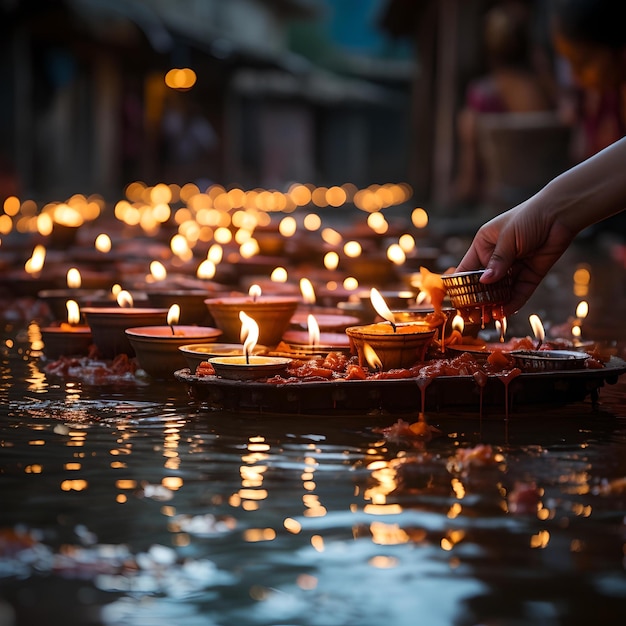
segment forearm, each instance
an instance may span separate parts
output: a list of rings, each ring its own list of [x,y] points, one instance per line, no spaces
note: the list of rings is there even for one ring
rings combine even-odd
[[[575,234],[595,223],[626,209],[626,137],[580,164],[567,171],[556,178],[536,195],[537,205],[550,212],[553,218]]]

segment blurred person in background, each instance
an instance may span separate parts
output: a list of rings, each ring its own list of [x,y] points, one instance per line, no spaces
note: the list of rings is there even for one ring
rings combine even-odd
[[[454,186],[454,199],[456,203],[482,201],[484,192],[484,172],[481,163],[478,142],[478,127],[480,115],[487,113],[516,113],[555,110],[552,82],[535,69],[531,31],[531,10],[526,2],[509,0],[493,6],[484,16],[483,29],[483,44],[489,72],[485,75],[471,81],[466,89],[465,102],[457,118],[457,135],[459,146],[458,170]]]
[[[576,130],[572,156],[573,162],[579,162],[611,144],[626,134],[626,2],[622,0],[551,0],[551,31],[553,46],[558,58],[562,60],[560,76],[562,91],[559,107],[562,118]]]

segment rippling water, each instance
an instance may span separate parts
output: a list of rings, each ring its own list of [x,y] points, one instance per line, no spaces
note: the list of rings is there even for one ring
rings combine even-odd
[[[623,624],[626,613],[626,384],[602,388],[597,409],[587,401],[563,408],[515,410],[508,421],[493,413],[488,420],[471,414],[428,414],[428,421],[443,433],[421,447],[409,440],[388,441],[374,430],[395,423],[396,415],[338,416],[244,415],[211,410],[192,402],[179,382],[99,387],[47,377],[26,333],[16,333],[3,350],[0,377],[0,626],[40,624],[135,626],[263,626],[498,625]],[[484,467],[463,467],[451,461],[458,449],[490,444],[499,460]]]

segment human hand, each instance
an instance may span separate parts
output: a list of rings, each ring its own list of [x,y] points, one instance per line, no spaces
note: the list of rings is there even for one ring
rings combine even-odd
[[[487,284],[499,281],[510,270],[512,279],[511,300],[503,306],[503,313],[507,316],[513,314],[527,301],[549,270],[565,251],[576,234],[537,205],[533,204],[531,199],[485,223],[477,232],[471,245],[455,271],[459,272],[487,268],[480,281]]]

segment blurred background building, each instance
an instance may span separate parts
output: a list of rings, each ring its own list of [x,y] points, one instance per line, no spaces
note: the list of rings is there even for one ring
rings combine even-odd
[[[0,91],[0,155],[2,171],[2,197],[15,192],[40,198],[65,197],[73,193],[97,193],[116,196],[131,181],[237,185],[244,188],[284,188],[294,181],[325,185],[352,183],[358,186],[402,180],[413,186],[417,201],[447,207],[457,158],[456,118],[468,80],[486,67],[481,46],[481,19],[494,0],[109,0],[0,0],[0,78],[5,88]],[[544,3],[527,1],[537,15]]]

